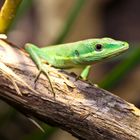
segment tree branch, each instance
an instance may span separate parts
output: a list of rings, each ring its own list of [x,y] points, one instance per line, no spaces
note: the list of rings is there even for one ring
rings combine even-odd
[[[76,137],[80,139],[87,140],[91,140],[95,139],[100,140],[140,140],[140,110],[133,105],[114,95],[102,89],[93,86],[79,80],[77,82],[71,75],[66,75],[75,86],[76,87],[71,87],[66,84],[64,79],[60,77],[56,74],[50,74],[53,85],[56,95],[55,100],[54,98],[48,81],[46,77],[42,74],[37,83],[36,90],[37,91],[33,90],[35,77],[38,73],[37,69],[33,62],[23,53],[17,49],[13,48],[1,40],[0,43],[0,55],[1,63],[13,70],[16,73],[17,77],[11,72],[0,66],[0,98],[16,108],[19,111],[30,116],[33,116],[47,123],[52,125],[57,126],[69,132]],[[13,84],[14,82],[18,84],[19,89],[23,96],[18,95],[16,88]],[[57,71],[53,68],[49,68],[47,69]],[[20,77],[22,79],[20,82]]]

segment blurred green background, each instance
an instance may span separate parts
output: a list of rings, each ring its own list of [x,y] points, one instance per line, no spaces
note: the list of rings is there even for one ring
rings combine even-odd
[[[73,42],[79,40],[90,38],[105,37],[110,37],[116,39],[124,40],[130,43],[130,48],[127,52],[122,55],[107,61],[94,65],[90,75],[90,79],[95,83],[128,101],[134,104],[138,107],[140,107],[140,38],[140,7],[139,9],[140,1],[138,0],[78,0],[73,0],[69,1],[63,0],[23,0],[18,11],[17,16],[13,22],[11,27],[8,33],[9,40],[18,46],[23,47],[25,43],[30,42],[34,43],[40,46],[40,47],[49,45],[50,44],[57,44],[67,42]],[[2,101],[0,101],[0,140],[46,140],[74,140],[76,139],[69,134],[57,128],[53,128],[47,125],[40,122],[42,126],[46,131],[46,133],[43,133],[31,123],[28,119],[8,105]],[[0,0],[0,4],[2,7],[4,0]],[[80,70],[76,70],[77,74]]]

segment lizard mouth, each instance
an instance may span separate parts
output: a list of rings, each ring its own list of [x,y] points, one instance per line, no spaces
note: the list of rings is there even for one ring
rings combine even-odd
[[[125,52],[127,50],[126,49],[116,52],[108,54],[109,55],[104,58],[106,59],[117,56]]]
[[[102,59],[96,61],[99,61],[105,59],[111,58],[119,55],[125,52],[129,47],[125,47],[120,50],[119,49],[111,53],[107,53],[103,58],[102,56]]]
[[[109,55],[104,58],[108,58],[112,57],[117,56],[125,52],[129,47],[128,43],[126,43],[123,45],[125,46],[120,49],[122,50],[119,49],[111,53],[106,54]]]
[[[115,56],[117,56],[125,52],[127,50],[125,49],[121,50],[120,52],[120,50],[115,52],[116,53],[112,54],[110,52],[110,57]]]

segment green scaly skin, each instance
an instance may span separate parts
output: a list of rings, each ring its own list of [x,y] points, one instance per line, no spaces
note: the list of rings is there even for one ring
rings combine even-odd
[[[120,41],[109,38],[100,38],[102,39],[95,38],[97,39],[92,39],[84,40],[76,42],[64,44],[57,45],[45,47],[43,48],[39,48],[36,46],[32,44],[28,43],[25,45],[25,49],[30,55],[32,59],[36,64],[38,66],[39,70],[44,72],[47,76],[49,78],[47,71],[44,67],[43,69],[43,65],[47,63],[54,67],[61,69],[67,69],[72,68],[81,67],[85,68],[81,74],[82,75],[80,75],[82,79],[86,80],[91,66],[92,64],[105,59],[116,56],[127,50],[129,47],[128,43],[123,41]]]

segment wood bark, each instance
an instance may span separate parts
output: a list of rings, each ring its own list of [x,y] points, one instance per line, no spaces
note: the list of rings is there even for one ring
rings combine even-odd
[[[18,110],[23,113],[29,116],[34,116],[42,121],[54,126],[57,126],[67,131],[76,137],[83,140],[140,140],[140,110],[133,105],[105,90],[82,81],[81,80],[75,81],[75,77],[64,73],[64,75],[69,78],[69,82],[75,85],[75,87],[69,86],[64,79],[56,74],[50,72],[50,76],[52,81],[55,92],[55,99],[54,97],[47,78],[42,74],[38,80],[34,88],[34,80],[37,74],[38,74],[38,70],[30,58],[21,51],[15,48],[11,45],[6,43],[2,40],[0,40],[0,62],[2,63],[12,70],[20,78],[25,82],[21,82],[18,78],[11,74],[11,72],[7,73],[4,67],[0,67],[0,98],[5,101]],[[17,94],[17,91],[19,87],[19,89],[23,96]],[[50,69],[56,71],[56,69],[47,67],[50,71]],[[18,86],[18,88],[14,85],[15,82]],[[23,83],[27,83],[27,85]]]

